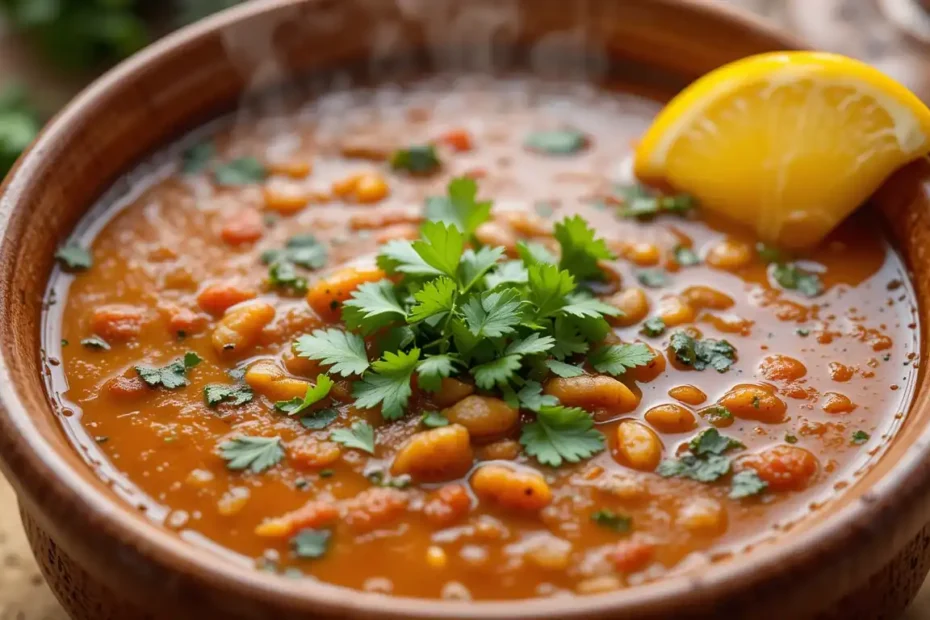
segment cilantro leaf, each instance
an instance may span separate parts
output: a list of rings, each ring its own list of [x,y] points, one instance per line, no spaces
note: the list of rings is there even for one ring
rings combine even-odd
[[[653,361],[655,357],[649,347],[641,343],[629,344],[610,345],[602,347],[593,352],[588,361],[598,371],[616,376],[624,374],[629,369],[647,365]]]
[[[430,411],[424,413],[421,417],[421,423],[428,428],[437,428],[449,425],[450,423],[448,419],[444,415],[439,412],[434,411]]]
[[[536,308],[535,314],[537,318],[544,318],[553,315],[562,310],[566,302],[566,297],[575,289],[576,283],[574,278],[568,271],[559,269],[556,265],[545,263],[538,263],[528,266],[528,299]]]
[[[65,271],[74,272],[86,271],[92,267],[93,263],[93,258],[89,251],[75,243],[69,242],[57,250],[54,256]]]
[[[268,283],[272,288],[286,289],[299,294],[305,293],[307,289],[307,279],[299,275],[293,263],[284,260],[272,263],[269,268]]]
[[[452,354],[439,354],[435,355],[430,355],[417,364],[418,384],[422,389],[432,392],[437,392],[441,386],[441,379],[449,377],[453,372],[454,366],[461,361]]]
[[[470,249],[466,250],[462,256],[459,271],[459,278],[464,290],[469,290],[483,278],[498,262],[504,255],[504,249],[499,247],[491,248],[486,246],[481,248],[476,252]]]
[[[550,352],[553,356],[559,359],[564,359],[573,355],[587,352],[590,346],[587,340],[582,334],[578,326],[577,321],[563,317],[559,317],[555,320],[554,333],[556,340],[556,344]]]
[[[184,357],[173,361],[162,367],[136,366],[135,369],[140,378],[151,387],[163,387],[167,389],[174,389],[188,385],[187,372],[199,364],[202,360],[196,353],[187,352]]]
[[[603,280],[603,273],[597,263],[600,260],[614,259],[614,255],[608,248],[604,240],[595,238],[595,232],[584,219],[577,215],[573,217],[567,217],[555,225],[554,235],[561,248],[561,256],[559,267],[568,271],[579,281]]]
[[[332,534],[330,530],[320,529],[303,529],[290,539],[290,546],[293,552],[294,556],[300,559],[317,559],[323,557],[327,552]]]
[[[668,285],[669,281],[669,278],[666,272],[660,269],[652,269],[648,270],[644,270],[637,273],[637,280],[644,286],[648,288],[660,288]]]
[[[359,285],[352,293],[351,298],[343,303],[342,312],[342,317],[348,328],[368,334],[395,321],[403,321],[407,319],[406,311],[397,298],[393,283],[386,278],[376,282],[370,282]]]
[[[362,380],[354,385],[353,392],[356,408],[369,409],[381,406],[382,417],[389,420],[398,419],[403,415],[412,392],[410,382],[419,360],[420,350],[415,348],[408,352],[386,352],[381,360],[372,363],[372,372],[366,373]]]
[[[584,370],[577,366],[569,364],[556,360],[547,360],[546,365],[552,373],[560,377],[567,378],[579,376],[585,374]]]
[[[680,194],[672,196],[665,196],[657,194],[640,185],[618,188],[618,192],[624,203],[619,212],[621,217],[636,218],[644,220],[649,219],[661,213],[669,213],[682,215],[692,210],[696,204],[694,198],[686,194]]]
[[[666,331],[666,325],[664,321],[661,317],[656,316],[648,319],[643,323],[643,326],[639,332],[650,337],[655,337],[660,336]]]
[[[355,374],[360,375],[368,369],[369,363],[364,342],[359,335],[336,329],[316,330],[308,335],[300,336],[294,344],[295,352],[301,357],[319,361],[326,365],[331,366],[330,371],[345,376]]]
[[[508,285],[518,285],[528,283],[528,272],[521,261],[511,260],[500,264],[492,271],[486,275],[485,280],[488,289],[494,289],[501,286]]]
[[[182,160],[181,167],[184,174],[191,175],[199,172],[206,168],[210,160],[215,156],[216,152],[214,144],[208,141],[204,141],[193,145],[185,150],[182,154],[181,159]]]
[[[402,273],[415,276],[432,276],[443,275],[443,272],[427,263],[414,248],[412,243],[408,241],[395,239],[383,245],[377,258],[377,265],[389,273]]]
[[[699,411],[700,415],[712,424],[717,421],[733,418],[733,414],[723,405],[716,404],[707,407]]]
[[[253,473],[261,473],[279,463],[284,457],[281,437],[238,436],[219,445],[220,456],[227,461],[227,468],[235,471],[248,469]]]
[[[522,315],[521,308],[523,304],[518,292],[512,289],[508,289],[501,291],[491,291],[483,293],[480,297],[472,297],[462,308],[462,313],[471,332],[475,337],[494,338],[513,333],[515,329],[521,322]]]
[[[601,509],[591,514],[591,521],[604,528],[620,534],[628,533],[632,528],[632,516],[620,514],[608,509]]]
[[[673,250],[673,255],[677,263],[681,266],[692,266],[700,264],[700,259],[692,248],[682,245],[676,245]]]
[[[761,242],[757,242],[755,248],[760,259],[767,264],[784,262],[784,257],[781,251],[775,247],[766,244]]]
[[[425,263],[442,273],[455,279],[464,248],[464,237],[454,225],[448,225],[438,222],[425,222],[421,230],[421,239],[412,243],[413,249]]]
[[[768,488],[768,483],[762,480],[759,476],[757,472],[751,469],[746,469],[735,474],[731,481],[731,489],[728,496],[732,499],[739,499],[763,493]]]
[[[300,422],[302,426],[310,430],[321,430],[328,426],[338,418],[338,412],[335,408],[329,407],[308,414],[300,418]]]
[[[486,390],[491,390],[498,386],[504,387],[509,385],[510,381],[515,377],[517,371],[521,365],[521,359],[519,355],[505,355],[491,361],[475,366],[470,370],[477,386],[481,389]]]
[[[543,336],[538,333],[534,333],[527,337],[512,341],[504,351],[505,355],[516,355],[520,356],[540,354],[548,351],[555,345],[555,339],[547,335]]]
[[[792,264],[780,263],[776,263],[771,268],[771,277],[783,288],[789,290],[794,290],[806,297],[813,298],[824,292],[824,286],[818,274],[803,269]]]
[[[528,150],[549,155],[564,155],[576,153],[584,148],[587,144],[587,137],[579,131],[568,129],[536,131],[527,135],[524,145]]]
[[[331,378],[324,374],[319,374],[316,379],[316,385],[308,385],[305,395],[303,399],[296,397],[286,401],[277,401],[274,408],[283,412],[289,416],[293,416],[305,410],[325,398],[329,393],[334,384]]]
[[[434,317],[442,317],[453,310],[457,292],[457,286],[454,280],[446,277],[440,277],[426,283],[421,289],[414,293],[414,304],[411,308],[407,319],[408,323],[414,323]]]
[[[261,259],[264,264],[270,265],[276,262],[289,262],[308,269],[319,269],[326,265],[327,257],[327,251],[325,246],[312,235],[299,235],[289,238],[283,249],[272,249],[261,253]]]
[[[262,183],[268,175],[264,165],[257,158],[249,156],[238,158],[216,166],[214,170],[214,177],[217,184],[223,186],[235,186]]]
[[[698,457],[711,454],[716,455],[720,455],[731,449],[740,449],[745,447],[742,443],[734,439],[721,435],[716,428],[710,428],[696,435],[689,443],[689,450]]]
[[[395,170],[404,170],[414,174],[429,174],[439,169],[441,165],[434,146],[430,145],[416,145],[403,149],[399,149],[392,154],[390,161],[391,167]]]
[[[111,346],[103,339],[95,335],[93,335],[80,341],[81,345],[88,348],[92,349],[105,350],[110,350]]]
[[[559,401],[556,397],[543,393],[541,383],[534,381],[527,381],[519,391],[517,395],[521,407],[534,411],[538,411],[543,407],[555,407],[559,405]]]
[[[860,445],[865,443],[870,439],[870,435],[862,430],[857,430],[852,434],[852,438],[851,440],[854,445]]]
[[[370,424],[364,421],[355,421],[349,429],[342,428],[333,431],[330,435],[331,440],[347,447],[361,450],[370,454],[374,454],[374,429]]]
[[[536,421],[523,427],[520,442],[525,448],[528,454],[544,465],[559,467],[565,462],[575,463],[582,459],[591,457],[605,448],[604,436],[594,428],[593,420],[584,410],[575,407],[553,406],[543,406],[538,410]]]
[[[624,313],[619,309],[587,294],[573,293],[565,298],[565,304],[560,308],[559,313],[574,316],[580,318],[599,318],[603,316],[618,316]]]
[[[473,179],[466,177],[459,177],[450,181],[447,196],[428,198],[426,204],[426,215],[429,220],[443,222],[455,226],[466,235],[471,236],[479,226],[490,218],[491,202],[487,201],[478,202],[476,198],[477,194],[477,184]]]
[[[662,461],[656,470],[658,474],[664,477],[684,477],[700,482],[712,482],[724,476],[730,472],[731,463],[729,458],[723,456],[711,454],[704,458],[699,458],[692,454],[686,454],[678,459],[667,459]]]
[[[733,346],[725,340],[717,340],[709,339],[697,340],[683,331],[677,331],[671,335],[669,346],[679,362],[686,366],[691,366],[696,370],[703,370],[709,366],[720,372],[726,372],[736,359],[736,352]]]
[[[204,399],[208,407],[215,407],[221,403],[224,402],[234,406],[239,406],[251,401],[253,397],[252,389],[248,385],[240,384],[231,385],[213,384],[209,384],[204,387]]]

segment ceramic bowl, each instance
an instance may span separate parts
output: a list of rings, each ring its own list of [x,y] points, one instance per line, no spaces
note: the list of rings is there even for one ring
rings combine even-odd
[[[69,443],[45,392],[45,378],[50,360],[41,352],[40,331],[43,297],[56,249],[102,192],[150,152],[263,89],[353,65],[366,79],[394,80],[413,70],[500,71],[519,69],[606,84],[620,80],[668,97],[688,81],[722,64],[753,53],[799,46],[790,37],[746,16],[708,2],[672,0],[275,0],[249,3],[167,37],[111,71],[83,92],[49,124],[0,189],[0,462],[17,491],[27,533],[46,578],[73,619],[157,619],[438,618],[736,618],[895,617],[915,594],[930,566],[930,388],[923,372],[912,412],[884,456],[844,494],[771,542],[703,568],[616,593],[567,599],[466,603],[406,599],[352,591],[309,580],[290,580],[248,569],[182,540],[121,499]],[[923,326],[930,325],[930,211],[923,182],[928,169],[917,164],[899,172],[874,199],[913,272]]]

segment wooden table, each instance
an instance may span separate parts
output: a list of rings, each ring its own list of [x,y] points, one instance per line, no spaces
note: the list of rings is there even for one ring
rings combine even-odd
[[[816,42],[817,46],[866,59],[908,85],[926,100],[930,102],[930,52],[927,47],[902,35],[897,29],[881,20],[876,3],[884,0],[725,0],[729,3],[747,8],[785,25],[801,36]],[[19,520],[14,493],[0,476],[0,620],[68,620],[66,615],[43,582],[25,540]],[[51,75],[3,35],[3,26],[0,22],[0,85],[10,72],[25,73],[30,85],[37,88],[45,106],[51,109],[68,98],[76,90],[76,84]],[[903,620],[925,620],[930,618],[930,581],[927,582]]]

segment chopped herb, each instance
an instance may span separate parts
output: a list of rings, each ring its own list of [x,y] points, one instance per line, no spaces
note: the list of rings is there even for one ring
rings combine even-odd
[[[273,262],[269,268],[268,283],[272,288],[285,289],[291,291],[297,294],[302,294],[306,292],[307,288],[307,279],[297,273],[295,265],[288,261]]]
[[[209,384],[204,387],[204,400],[209,407],[215,407],[221,403],[225,402],[233,406],[238,406],[250,402],[253,398],[253,390],[247,385],[239,384],[233,385]]]
[[[355,383],[353,387],[356,407],[367,409],[380,407],[383,418],[390,420],[400,418],[403,414],[412,393],[411,380],[419,359],[420,350],[415,348],[408,352],[386,353],[382,359],[371,364],[371,372],[367,373],[360,382]]]
[[[776,263],[771,269],[771,274],[774,280],[783,288],[789,290],[795,290],[806,297],[815,297],[819,295],[823,292],[824,288],[819,276],[815,273],[807,271],[792,264],[780,263]]]
[[[326,247],[310,234],[291,237],[286,243],[284,248],[268,250],[262,253],[261,259],[264,264],[269,265],[280,262],[288,262],[309,269],[319,269],[325,266],[327,261],[327,254]]]
[[[640,332],[644,335],[651,337],[657,337],[662,335],[665,331],[667,326],[662,318],[657,316],[658,317],[651,317],[644,322]]]
[[[217,183],[222,186],[236,186],[263,183],[267,176],[267,172],[265,167],[259,160],[254,157],[242,157],[216,166],[214,170],[214,177]]]
[[[700,415],[706,419],[712,424],[716,421],[724,420],[733,418],[733,414],[724,406],[717,404],[715,405],[711,405],[699,411]]]
[[[434,411],[430,411],[424,413],[421,417],[421,423],[428,428],[437,428],[449,425],[449,420],[441,413]]]
[[[711,367],[722,373],[727,371],[736,360],[736,352],[733,346],[725,340],[717,340],[709,339],[697,340],[683,331],[678,331],[672,334],[669,346],[674,353],[677,361],[686,366],[690,366],[699,371]]]
[[[301,425],[310,430],[321,430],[327,427],[338,418],[338,411],[334,408],[325,408],[318,411],[311,413],[300,418]]]
[[[758,396],[753,396],[751,400],[751,406],[756,409],[760,409],[760,400]]]
[[[608,509],[601,509],[591,514],[591,520],[598,525],[614,532],[624,534],[630,532],[632,528],[632,519],[629,515],[620,514]]]
[[[293,416],[304,411],[308,408],[325,398],[329,393],[334,383],[326,374],[318,374],[315,385],[308,385],[305,395],[302,399],[296,397],[286,401],[277,401],[274,408],[283,412],[289,416]]]
[[[81,344],[86,347],[91,349],[106,350],[110,350],[111,346],[103,339],[95,335],[81,340]]]
[[[135,370],[143,381],[151,387],[163,387],[167,389],[174,389],[188,385],[187,372],[198,365],[202,360],[195,352],[187,352],[183,357],[161,367],[136,366]]]
[[[227,441],[219,445],[220,456],[227,461],[227,468],[236,471],[247,469],[253,473],[261,473],[279,463],[285,457],[281,437],[240,436]]]
[[[205,169],[211,159],[215,156],[216,152],[215,145],[211,142],[200,142],[186,149],[182,154],[182,162],[181,167],[184,174],[191,175],[198,173]]]
[[[730,459],[723,454],[732,449],[739,449],[745,447],[741,443],[733,439],[720,435],[716,429],[712,428],[702,432],[690,440],[688,445],[690,452],[677,459],[667,459],[661,462],[656,472],[665,477],[682,477],[691,479],[701,482],[712,482],[722,477],[730,472],[731,464]]]
[[[856,445],[860,445],[865,443],[870,439],[870,435],[862,430],[856,430],[852,435],[852,443]]]
[[[329,478],[335,475],[335,471],[331,469],[324,469],[319,471],[319,476],[322,478]]]
[[[68,346],[69,345],[69,341],[66,339],[61,339],[61,346],[64,347]]]
[[[527,381],[517,394],[517,399],[521,407],[537,413],[542,407],[554,407],[559,405],[559,401],[554,396],[543,394],[542,385],[536,381]]]
[[[643,220],[650,219],[662,213],[685,215],[695,207],[695,200],[687,194],[682,194],[671,196],[663,196],[655,193],[640,185],[634,186],[617,188],[617,192],[624,203],[619,211],[620,216],[626,218],[635,218]]]
[[[614,254],[608,248],[604,240],[596,237],[596,231],[579,215],[572,217],[568,217],[556,224],[554,230],[554,235],[561,248],[561,257],[559,263],[559,269],[566,271],[578,281],[582,282],[603,280],[605,275],[598,264],[599,260],[609,260],[614,258]]]
[[[700,264],[700,258],[694,251],[692,248],[682,245],[677,245],[673,250],[674,257],[677,263],[682,266],[692,266]]]
[[[775,263],[779,263],[784,261],[784,257],[781,251],[774,247],[765,244],[759,241],[756,245],[756,251],[760,259],[766,264]]]
[[[373,485],[381,487],[402,489],[409,487],[412,481],[410,477],[406,475],[395,477],[386,474],[382,471],[378,470],[372,472],[366,476]]]
[[[439,169],[441,165],[434,146],[430,145],[418,145],[404,149],[400,149],[394,152],[390,159],[391,167],[396,170],[404,170],[413,174],[429,174]]]
[[[56,250],[55,257],[65,271],[76,272],[85,271],[91,268],[93,264],[92,256],[88,250],[74,243],[68,243]]]
[[[528,454],[544,465],[559,467],[564,462],[574,463],[594,455],[604,449],[604,436],[593,428],[593,421],[589,414],[580,408],[559,406],[544,406],[538,410],[535,422],[524,425],[520,439]]]
[[[479,226],[490,218],[491,201],[477,201],[477,183],[472,179],[463,177],[453,179],[448,185],[447,196],[428,198],[426,202],[426,215],[429,220],[441,222],[454,226],[468,236],[472,235]]]
[[[651,269],[649,270],[644,270],[637,273],[637,280],[644,286],[648,288],[660,288],[669,284],[669,278],[667,273],[660,269]]]
[[[784,437],[784,441],[789,444],[795,444],[799,441],[798,440],[796,436],[791,434],[786,434]]]
[[[310,487],[310,482],[304,478],[297,478],[294,482],[294,487],[299,490],[305,490]]]
[[[581,367],[556,360],[547,360],[546,365],[552,373],[560,377],[569,378],[583,375],[585,372]]]
[[[358,335],[350,333],[337,329],[316,330],[310,334],[299,337],[295,344],[295,349],[298,356],[321,362],[325,365],[331,366],[329,372],[347,376],[354,374],[360,375],[368,369],[369,363],[363,339]]]
[[[539,153],[550,155],[564,155],[576,153],[586,147],[588,140],[584,134],[575,130],[564,129],[560,130],[537,131],[530,133],[524,141],[524,146],[529,150]]]
[[[740,499],[763,493],[768,488],[768,483],[762,480],[759,476],[757,472],[751,469],[746,469],[735,474],[731,481],[731,489],[728,496],[732,499]]]
[[[357,421],[348,429],[343,428],[333,431],[330,435],[330,439],[347,447],[361,450],[370,454],[374,454],[374,430],[372,426],[366,422],[362,421]]]
[[[692,453],[698,456],[702,456],[710,454],[720,455],[731,449],[741,449],[746,447],[742,443],[734,439],[721,435],[714,427],[703,431],[690,440],[689,444],[689,448]]]
[[[810,335],[810,329],[806,328],[798,328],[795,330],[796,334],[802,337],[806,337]]]
[[[290,546],[295,556],[300,559],[317,559],[323,557],[328,549],[332,534],[330,530],[303,529],[290,540]]]
[[[627,370],[642,366],[646,366],[654,361],[655,356],[649,347],[640,343],[635,344],[628,344],[610,345],[596,349],[587,360],[597,371],[617,376],[624,374]]]

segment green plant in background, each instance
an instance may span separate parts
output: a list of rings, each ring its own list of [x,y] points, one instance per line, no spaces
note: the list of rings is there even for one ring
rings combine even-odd
[[[38,132],[42,124],[38,114],[28,100],[25,89],[20,84],[9,84],[0,91],[0,181],[5,176],[23,149],[30,144]]]
[[[221,10],[232,7],[247,0],[178,0],[178,20],[180,24],[185,24],[192,23]]]

